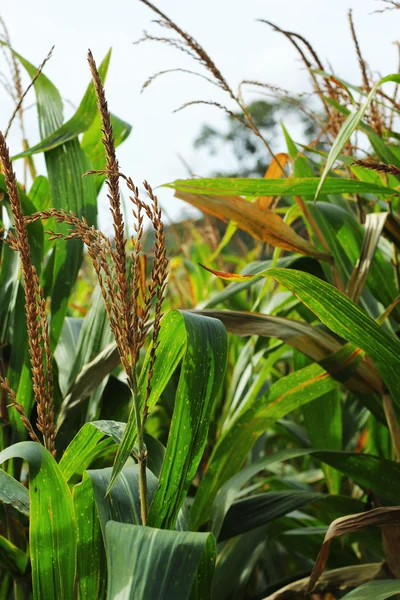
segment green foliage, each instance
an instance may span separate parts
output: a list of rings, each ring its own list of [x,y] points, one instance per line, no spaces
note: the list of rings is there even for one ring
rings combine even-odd
[[[243,168],[220,178],[178,180],[167,184],[177,196],[213,216],[209,223],[185,222],[167,228],[171,271],[161,320],[159,306],[151,323],[147,318],[159,297],[146,304],[147,282],[158,288],[161,227],[140,244],[140,218],[134,223],[137,239],[126,244],[126,278],[107,270],[122,255],[110,239],[104,277],[95,285],[99,246],[90,245],[87,255],[80,239],[62,239],[73,227],[52,217],[45,227],[39,219],[28,221],[28,243],[43,292],[42,306],[51,314],[50,338],[54,359],[44,374],[54,378],[55,453],[44,447],[36,415],[43,409],[34,400],[25,312],[24,283],[15,246],[14,198],[7,173],[0,175],[0,189],[11,226],[0,245],[0,465],[0,599],[107,598],[217,600],[292,597],[305,593],[315,560],[314,583],[328,564],[316,587],[317,594],[332,593],[335,598],[389,598],[400,592],[398,553],[400,482],[400,365],[399,170],[400,151],[395,127],[399,104],[388,95],[377,95],[382,83],[399,82],[399,76],[387,76],[366,91],[313,71],[325,112],[313,112],[313,127],[325,132],[321,145],[296,144],[284,127],[285,148],[272,163],[267,152],[279,114],[288,115],[284,101],[243,103],[230,89],[215,65],[201,53],[202,63],[241,109],[229,115],[227,132],[204,129],[196,145],[233,148]],[[17,185],[24,217],[53,208],[71,211],[95,227],[98,195],[104,181],[117,176],[109,167],[110,151],[98,87],[91,82],[74,116],[64,123],[62,95],[42,72],[34,82],[41,140],[14,158],[25,162],[32,180]],[[143,318],[147,334],[141,345],[121,313],[123,287],[128,281],[127,302],[139,309],[129,314],[138,329]],[[116,147],[131,134],[131,125],[110,114]],[[353,142],[356,130],[370,145],[370,162],[358,162]],[[44,154],[47,174],[37,175],[34,162],[37,154]],[[33,78],[37,69],[14,51],[13,55]],[[98,70],[104,83],[110,61],[109,51]],[[176,33],[183,33],[145,0]],[[184,39],[194,53],[199,51],[192,38]],[[99,177],[81,177],[89,170],[100,171]],[[130,195],[136,193],[133,182],[126,178]]]

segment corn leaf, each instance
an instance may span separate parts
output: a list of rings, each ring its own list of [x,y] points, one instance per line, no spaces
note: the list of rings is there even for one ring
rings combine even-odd
[[[39,143],[32,147],[13,157],[13,160],[54,149],[63,144],[78,137],[78,135],[86,131],[92,124],[97,114],[97,100],[93,82],[91,81],[75,114],[65,123],[53,131],[48,135]],[[111,48],[103,60],[99,69],[102,79],[106,77],[111,56]],[[27,66],[25,61],[21,56],[17,55],[20,61]],[[32,77],[32,72],[29,73]]]
[[[328,558],[330,545],[332,541],[335,537],[354,532],[364,527],[379,526],[394,526],[400,524],[400,507],[380,507],[375,509],[358,514],[348,516],[337,519],[331,523],[327,532],[320,552],[312,572],[306,593],[310,593],[314,588],[315,584],[325,567]]]
[[[173,416],[157,491],[150,507],[148,522],[149,526],[169,528],[173,527],[202,457],[207,440],[209,425],[215,400],[224,379],[227,357],[227,338],[225,329],[220,321],[187,313],[182,313],[185,325],[186,337],[186,350],[181,369],[181,373],[177,389]]]
[[[105,598],[106,584],[106,563],[105,554],[96,504],[94,498],[90,477],[85,472],[82,482],[74,486],[73,491],[74,508],[76,517],[77,529],[77,570],[78,596],[79,600],[91,598],[98,600]]]
[[[202,560],[203,552],[207,553],[203,562],[209,563],[208,572],[212,573],[215,556],[215,542],[213,536],[207,533],[200,533],[169,531],[134,525],[130,525],[109,521],[106,527],[106,543],[108,567],[108,599],[115,600],[122,597],[127,600],[186,600],[190,597],[192,588],[195,583],[196,572]],[[209,597],[210,588],[207,596],[203,590],[202,598]],[[122,546],[125,550],[121,556],[120,550]],[[207,582],[209,588],[210,581]]]
[[[283,249],[297,252],[330,261],[330,255],[319,250],[300,236],[275,213],[268,209],[261,208],[256,204],[247,201],[237,196],[207,195],[198,194],[185,191],[177,191],[175,195],[201,210],[211,214],[225,221],[230,220],[235,222],[238,228],[248,233],[257,239]]]
[[[29,494],[27,489],[10,475],[0,468],[0,499],[3,503],[11,505],[17,510],[25,515],[29,515]]]
[[[260,396],[249,406],[245,406],[219,438],[210,458],[191,511],[192,522],[195,529],[208,520],[210,516],[211,504],[221,486],[231,477],[239,471],[246,457],[257,439],[272,424],[292,411],[336,388],[336,383],[323,368],[318,365],[312,365],[278,380],[265,395]]]
[[[323,495],[315,492],[293,490],[288,491],[280,491],[254,495],[248,498],[235,501],[230,508],[225,517],[218,540],[218,542],[240,535],[246,532],[266,524],[291,512],[323,498]]]
[[[365,582],[375,579],[380,579],[386,576],[382,563],[374,563],[370,564],[354,565],[324,572],[317,583],[314,591],[319,594],[323,594],[329,592],[333,593],[337,590],[344,590],[359,586]],[[309,576],[287,585],[265,598],[264,600],[288,600],[296,596],[304,596],[309,580]],[[364,596],[357,596],[352,600],[364,600]],[[370,600],[376,600],[376,596],[372,595]],[[380,581],[376,583],[388,583]]]
[[[27,461],[30,471],[30,530],[29,534],[34,598],[59,598],[63,600],[74,600],[74,594],[76,555],[76,525],[72,497],[62,473],[51,454],[41,445],[35,442],[22,442],[9,447],[0,453],[0,463],[13,458],[21,458]]]
[[[200,462],[206,441],[213,403],[224,376],[226,362],[227,344],[225,329],[219,321],[184,312],[174,311],[163,317],[149,403],[149,410],[153,408],[182,358],[183,362],[175,400],[174,412],[166,452],[160,477],[160,484],[150,510],[148,523],[153,526],[166,526],[173,527],[186,494]],[[114,482],[132,450],[136,439],[136,429],[133,408],[114,463],[110,487]],[[139,382],[139,392],[142,403],[146,390],[150,353],[149,349]]]
[[[141,521],[139,487],[139,470],[137,465],[124,467],[120,475],[108,495],[106,495],[110,480],[112,468],[99,469],[86,471],[91,481],[101,527],[104,540],[106,533],[106,526],[109,521],[117,521],[121,523],[141,525]],[[151,471],[147,470],[147,483],[149,500],[151,501],[157,488],[158,483],[157,479]]]
[[[246,179],[238,178],[230,179],[226,178],[177,180],[168,184],[164,184],[164,187],[169,187],[178,191],[195,195],[204,193],[210,203],[209,196],[216,195],[229,196],[233,195],[246,196],[258,196],[262,195],[279,196],[290,196],[294,195],[305,196],[314,196],[320,185],[320,177],[302,177],[298,178],[274,179],[250,178]],[[387,195],[398,194],[397,190],[386,186],[340,177],[331,177],[324,180],[323,194],[347,194],[366,193]]]

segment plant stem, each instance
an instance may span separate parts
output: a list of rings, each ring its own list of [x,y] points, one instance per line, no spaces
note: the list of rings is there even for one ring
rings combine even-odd
[[[141,511],[141,516],[142,524],[145,525],[147,520],[149,507],[148,503],[147,482],[146,470],[147,460],[147,450],[144,441],[144,428],[141,413],[137,387],[136,370],[134,365],[131,370],[130,385],[134,407],[138,440],[138,456],[137,456],[139,468],[139,492]]]

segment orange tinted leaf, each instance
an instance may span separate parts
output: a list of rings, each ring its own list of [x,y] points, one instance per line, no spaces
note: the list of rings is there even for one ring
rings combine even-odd
[[[289,159],[289,155],[286,153],[278,153],[272,160],[270,164],[267,169],[264,177],[268,179],[277,179],[281,177],[284,173],[283,169],[284,169]],[[260,208],[268,210],[273,201],[275,196],[263,196],[258,198],[256,202]]]
[[[245,231],[257,239],[288,251],[294,251],[303,254],[313,256],[322,260],[331,261],[331,256],[326,252],[322,252],[300,236],[276,214],[268,209],[263,209],[256,204],[237,196],[205,195],[186,192],[176,191],[175,196],[203,211],[213,215],[224,221],[234,221],[239,229]]]
[[[248,280],[254,279],[257,277],[254,275],[242,275],[234,273],[226,272],[212,269],[200,263],[199,264],[200,266],[214,275],[221,279],[226,280],[232,282],[240,282]]]

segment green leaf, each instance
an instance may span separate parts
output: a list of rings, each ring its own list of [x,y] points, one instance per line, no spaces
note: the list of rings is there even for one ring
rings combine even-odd
[[[375,321],[337,289],[323,281],[307,273],[288,269],[271,269],[266,272],[266,276],[270,276],[289,289],[331,330],[364,350],[373,360],[396,403],[400,406],[400,381],[397,375],[400,368],[400,342],[377,325]]]
[[[113,338],[101,293],[99,286],[96,286],[93,292],[91,300],[90,308],[83,320],[82,326],[79,332],[79,337],[73,348],[73,360],[69,362],[68,366],[67,389],[64,394],[64,399],[59,414],[56,427],[60,428],[70,411],[74,409],[76,411],[87,398],[89,394],[86,387],[80,388],[77,384],[77,378],[90,361],[94,358],[111,343]],[[100,399],[109,377],[109,371],[103,371],[104,376],[100,382],[96,386],[96,393]],[[81,393],[76,393],[80,390]],[[91,415],[88,420],[91,420]]]
[[[260,396],[248,406],[245,406],[219,438],[212,453],[191,510],[191,514],[194,530],[209,519],[211,504],[221,486],[239,470],[258,437],[272,424],[292,411],[336,388],[336,383],[323,368],[318,365],[312,365],[278,380],[265,395]]]
[[[341,395],[339,385],[336,388],[310,403],[303,406],[302,411],[304,420],[304,424],[313,448],[323,448],[329,450],[342,450],[342,418]],[[338,494],[340,490],[341,476],[339,472],[327,465],[323,465],[324,472],[329,492],[332,494]],[[307,359],[295,351],[293,364],[296,370],[310,363]]]
[[[186,338],[184,321],[181,315],[178,311],[173,311],[162,317],[160,333],[158,339],[159,344],[157,348],[157,358],[155,364],[151,393],[148,404],[150,412],[155,405],[162,393],[185,352]],[[132,407],[122,441],[118,449],[118,452],[114,463],[113,472],[110,484],[112,486],[123,466],[133,450],[137,437],[134,407]],[[147,353],[145,361],[139,381],[139,396],[143,402],[143,397],[146,392],[147,379],[150,357],[150,348]]]
[[[74,437],[66,449],[59,463],[59,467],[67,481],[75,474],[80,474],[88,468],[95,456],[97,447],[101,441],[105,436],[109,437],[118,444],[121,440],[125,426],[125,424],[112,421],[96,421],[85,424]]]
[[[241,488],[253,477],[261,471],[268,469],[269,466],[278,462],[286,461],[309,453],[309,450],[288,449],[270,455],[259,460],[245,467],[221,486],[215,498],[211,507],[211,515],[212,519],[211,526],[211,530],[218,539],[225,516],[238,495]]]
[[[81,146],[89,159],[93,170],[103,170],[106,163],[105,149],[102,140],[102,124],[100,115],[97,114],[90,127],[85,131],[81,142]],[[112,114],[110,114],[113,132],[114,142],[115,148],[125,141],[131,132],[132,126]],[[94,181],[98,193],[106,177],[105,175],[96,175]]]
[[[308,177],[306,178],[266,179],[243,179],[239,178],[231,179],[199,179],[177,180],[164,186],[184,192],[189,192],[195,194],[220,195],[263,196],[290,196],[294,195],[305,196],[311,196],[315,195],[321,179],[317,177]],[[339,177],[326,178],[324,183],[323,194],[365,193],[393,195],[398,191],[382,185],[378,185],[356,180]]]
[[[395,594],[400,593],[400,582],[391,580],[383,581],[376,581],[367,582],[344,596],[341,600],[385,600],[389,598],[393,598]]]
[[[335,468],[354,480],[366,489],[369,489],[395,503],[397,503],[400,496],[400,465],[393,461],[383,459],[379,457],[365,454],[350,453],[318,450],[314,452],[315,457],[327,464]]]
[[[14,545],[11,541],[0,535],[0,566],[11,574],[14,578],[18,578],[24,573],[29,562],[29,556]]]
[[[339,361],[336,363],[332,362],[332,354],[344,348],[337,339],[319,327],[313,326],[305,322],[272,315],[268,315],[252,312],[224,310],[213,310],[200,310],[192,311],[197,314],[201,314],[221,320],[228,332],[232,333],[238,336],[249,336],[254,335],[279,339],[327,369],[334,377],[354,391],[359,390],[366,393],[371,394],[377,391],[382,392],[382,383],[378,373],[362,360],[353,373],[346,373]]]
[[[324,188],[323,193],[326,193],[326,185],[328,185],[328,174],[332,168],[338,156],[353,133],[359,125],[375,94],[378,89],[383,83],[388,82],[400,83],[400,75],[394,74],[385,77],[378,81],[371,90],[364,104],[357,110],[349,115],[349,116],[343,124],[329,153],[327,161],[315,194],[315,200]]]
[[[74,212],[79,217],[84,216],[90,225],[94,225],[96,220],[97,207],[96,202],[96,192],[92,178],[83,178],[82,175],[90,169],[90,164],[79,143],[77,136],[58,146],[45,152],[45,157],[51,196],[51,204],[55,208]],[[50,331],[51,342],[54,349],[58,341],[67,309],[69,296],[77,277],[81,265],[83,245],[80,240],[72,240],[67,242],[63,240],[58,240],[54,250],[52,280],[51,326]],[[37,100],[37,106],[39,118],[39,126],[42,139],[48,137],[61,127],[63,116],[62,100],[55,86],[41,73],[34,83]],[[17,56],[32,78],[38,70],[22,57]],[[56,232],[67,233],[68,227],[62,223],[55,226]],[[106,61],[100,68],[101,74],[105,74]],[[94,102],[93,94],[89,93],[90,99],[89,104]]]
[[[29,515],[29,492],[24,486],[3,470],[0,468],[0,500],[6,504],[10,505],[23,514]]]
[[[213,407],[224,378],[227,358],[227,337],[225,329],[220,321],[185,312],[181,314],[185,325],[186,347],[176,394],[174,410],[163,464],[159,479],[159,485],[150,509],[147,523],[152,526],[169,528],[173,527],[202,457],[207,440],[209,426]]]
[[[63,600],[74,600],[75,571],[76,565],[76,525],[72,497],[66,482],[57,464],[52,456],[41,444],[34,442],[22,442],[9,447],[0,453],[0,463],[13,458],[22,458],[28,462],[30,471],[30,530],[29,534],[34,598],[59,598]]]
[[[303,507],[322,498],[324,495],[314,492],[291,490],[289,491],[282,491],[259,494],[234,502],[225,517],[219,537],[218,542],[240,535],[246,532],[266,524],[271,521]]]
[[[73,496],[77,527],[77,566],[78,598],[81,600],[92,598],[98,600],[105,598],[106,584],[106,564],[105,555],[97,509],[93,493],[92,484],[89,476],[85,472],[82,482],[74,486],[73,491]]]
[[[106,543],[108,567],[108,600],[120,598],[136,600],[187,600],[190,596],[200,562],[204,551],[208,554],[208,562],[212,563],[215,556],[215,542],[213,536],[207,533],[178,532],[133,525],[122,524],[111,521],[106,525]],[[210,595],[204,595],[204,588],[201,598],[208,599]],[[124,551],[121,555],[121,546]]]
[[[93,81],[91,81],[77,110],[73,116],[65,123],[53,131],[48,135],[38,144],[13,157],[13,160],[43,152],[53,149],[65,143],[78,137],[78,135],[88,130],[95,118],[97,113],[97,99]],[[99,68],[100,77],[104,81],[107,73],[111,55],[111,48],[103,60]],[[26,61],[17,55],[19,59],[29,71],[32,77],[32,71]]]
[[[101,528],[105,539],[106,524],[110,521],[117,521],[121,523],[141,525],[141,520],[139,486],[139,470],[137,465],[124,467],[113,487],[108,495],[106,495],[110,480],[112,468],[97,469],[87,471],[92,483],[94,496],[96,502]],[[148,493],[150,501],[153,497],[158,485],[158,481],[151,471],[147,470],[147,483]]]

